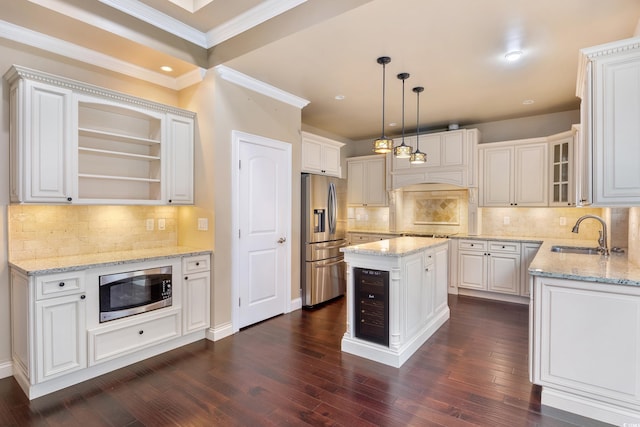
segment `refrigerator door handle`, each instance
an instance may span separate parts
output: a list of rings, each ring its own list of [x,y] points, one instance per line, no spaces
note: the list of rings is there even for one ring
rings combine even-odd
[[[328,222],[329,230],[330,234],[335,234],[336,230],[337,203],[335,186],[333,182],[329,182],[328,203]]]
[[[337,261],[314,265],[314,268],[323,268],[328,267],[339,264],[344,262],[344,260],[342,258]]]

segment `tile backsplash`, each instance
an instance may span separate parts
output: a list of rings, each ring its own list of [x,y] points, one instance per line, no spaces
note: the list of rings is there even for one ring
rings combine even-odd
[[[50,206],[10,205],[8,208],[9,260],[16,261],[27,259],[65,256],[173,246],[177,244],[178,216],[178,207],[168,206]],[[164,220],[164,230],[159,230],[159,218]],[[147,230],[147,222],[153,221],[153,230]]]

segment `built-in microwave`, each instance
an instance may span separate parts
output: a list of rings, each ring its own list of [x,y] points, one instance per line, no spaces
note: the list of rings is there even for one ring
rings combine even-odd
[[[99,276],[99,287],[100,323],[165,307],[172,306],[172,266],[165,266],[156,268],[118,273]]]

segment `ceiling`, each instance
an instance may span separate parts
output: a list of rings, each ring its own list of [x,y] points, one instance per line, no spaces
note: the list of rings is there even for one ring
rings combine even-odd
[[[382,66],[375,61],[380,56],[392,57],[386,69],[386,135],[399,135],[402,119],[402,82],[395,76],[401,72],[411,73],[405,84],[405,126],[408,133],[416,129],[416,96],[411,90],[415,85],[426,88],[420,97],[420,130],[442,129],[453,123],[463,125],[577,109],[579,105],[575,92],[579,49],[634,36],[640,19],[640,0],[625,0],[289,0],[14,0],[4,3],[0,15],[0,37],[42,48],[36,41],[47,35],[47,50],[82,61],[87,52],[97,52],[93,63],[176,89],[193,83],[193,76],[221,64],[311,102],[301,111],[304,124],[344,138],[358,140],[380,136],[382,124]],[[508,63],[503,56],[512,49],[524,52],[520,62]],[[159,71],[160,65],[170,65],[174,71],[166,73]]]

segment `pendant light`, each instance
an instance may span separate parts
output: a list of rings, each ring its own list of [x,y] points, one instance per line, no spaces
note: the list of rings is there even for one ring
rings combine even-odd
[[[373,151],[377,153],[383,154],[391,152],[393,148],[393,140],[385,136],[384,132],[385,120],[385,70],[386,64],[390,63],[391,59],[392,58],[384,56],[378,58],[377,62],[383,66],[382,93],[382,130],[380,138],[376,139],[374,143]]]
[[[410,158],[412,152],[412,148],[405,144],[405,126],[404,122],[405,114],[405,80],[410,77],[409,73],[401,73],[397,75],[398,79],[402,80],[402,137],[401,144],[393,148],[395,158]]]
[[[416,128],[417,126],[416,133],[416,147],[417,147],[416,151],[411,154],[410,159],[410,164],[422,164],[426,162],[426,154],[419,150],[419,141],[420,129],[419,124],[420,112],[419,107],[420,109],[420,103],[419,99],[420,93],[424,91],[424,87],[415,87],[411,90],[417,95],[417,115]]]

